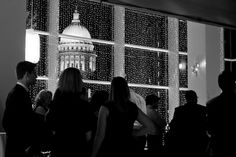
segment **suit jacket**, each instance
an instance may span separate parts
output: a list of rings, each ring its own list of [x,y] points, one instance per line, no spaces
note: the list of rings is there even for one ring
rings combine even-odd
[[[226,91],[224,91],[224,92],[207,102],[208,125],[209,132],[211,136],[211,142],[214,155],[221,156],[232,156],[232,154],[235,154],[235,145],[231,143],[235,142],[235,131],[236,133],[235,124],[235,115],[236,103],[236,94]]]
[[[174,117],[173,118],[170,124],[169,137],[170,153],[174,153],[171,155],[187,157],[189,156],[194,157],[204,156],[208,140],[207,131],[207,125],[206,108],[207,107],[196,104],[185,104],[184,106],[180,106],[175,109]]]
[[[35,117],[35,113],[32,110],[32,103],[29,94],[25,89],[25,88],[20,85],[16,84],[14,88],[12,89],[8,95],[6,102],[6,106],[3,117],[3,126],[5,130],[7,135],[6,148],[6,157],[21,156],[23,157],[26,156],[25,150],[30,146],[35,139],[33,135],[35,134],[36,128],[34,122]]]
[[[178,133],[178,135],[184,135],[182,136],[190,135],[196,137],[196,136],[206,134],[207,126],[206,107],[198,104],[185,104],[184,106],[180,106],[176,108],[175,109],[174,116],[170,124],[171,129],[174,129],[175,133]]]

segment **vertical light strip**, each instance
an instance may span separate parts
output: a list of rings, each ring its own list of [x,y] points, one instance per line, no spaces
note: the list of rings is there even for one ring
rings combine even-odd
[[[169,110],[167,113],[169,117],[169,122],[172,118],[174,113],[174,109],[178,106],[179,106],[179,56],[178,49],[179,51],[178,30],[178,19],[168,17],[168,50],[173,53],[169,53],[168,58],[168,64],[169,70],[168,68],[169,74],[169,104]]]

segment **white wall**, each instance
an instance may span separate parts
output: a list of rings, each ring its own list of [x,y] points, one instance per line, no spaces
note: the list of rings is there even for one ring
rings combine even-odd
[[[16,81],[15,72],[14,73],[17,62],[24,59],[25,25],[25,15],[26,17],[25,8],[25,0],[0,0],[0,43],[1,53],[0,51],[0,157],[4,157],[5,146],[5,142],[6,138],[5,134],[1,132],[4,131],[2,127],[2,118],[3,112],[5,108],[5,102],[7,95],[9,91],[14,85]]]
[[[224,69],[224,65],[223,40],[223,28],[212,26],[207,25],[206,28],[206,57],[207,65],[206,69],[207,73],[206,72],[207,84],[207,100],[211,99],[216,96],[220,94],[221,90],[218,86],[218,76],[223,69]]]
[[[222,28],[193,22],[188,22],[188,65],[188,88],[196,91],[199,98],[198,100],[199,104],[205,105],[208,100],[219,93],[220,91],[218,87],[217,80],[218,75],[220,71],[220,68],[222,65],[223,60],[222,55]],[[199,72],[196,74],[193,73],[191,67],[198,62],[200,66],[199,68]],[[205,62],[207,64],[204,64],[204,60]]]
[[[0,55],[0,121],[2,121],[3,109],[4,111],[5,106],[5,102],[7,95],[9,91],[14,85],[16,81],[15,72],[15,67],[18,61],[22,60],[24,59],[25,25],[25,15],[26,17],[25,8],[25,1],[23,0],[0,0],[0,22],[1,20],[0,29],[0,46],[1,50]],[[0,124],[0,131],[3,131],[1,123]]]

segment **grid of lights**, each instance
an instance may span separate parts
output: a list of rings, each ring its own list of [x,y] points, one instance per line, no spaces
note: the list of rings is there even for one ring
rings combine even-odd
[[[125,71],[130,87],[144,97],[150,93],[157,93],[161,98],[162,109],[161,110],[163,116],[168,119],[168,79],[168,44],[167,17],[137,11],[125,8]],[[112,5],[111,5],[89,1],[71,0],[59,0],[59,24],[58,28],[60,33],[69,25],[70,25],[73,14],[76,8],[79,11],[81,24],[88,29],[93,39],[85,39],[93,42],[97,57],[96,62],[96,70],[93,76],[84,81],[87,88],[90,89],[90,95],[96,90],[104,89],[109,90],[110,83],[114,72],[113,62],[114,28],[114,19],[113,15],[114,9]],[[36,93],[43,88],[47,88],[48,66],[48,32],[49,24],[48,20],[49,6],[47,0],[34,0],[35,15],[34,20],[34,29],[37,30],[40,35],[41,45],[41,51],[39,65],[37,70],[39,77],[36,86],[32,88],[34,93]],[[179,26],[180,30],[179,43],[180,56],[185,60],[187,60],[187,41],[186,31],[187,29],[186,21],[180,21]],[[187,83],[186,71],[180,73],[181,88],[185,88]],[[27,0],[27,10],[29,11],[31,0]],[[66,37],[65,35],[59,34],[59,37]],[[66,36],[69,38],[75,38],[72,36]],[[84,38],[75,37],[79,40]],[[36,96],[32,93],[32,97]],[[184,57],[181,56],[182,52]]]

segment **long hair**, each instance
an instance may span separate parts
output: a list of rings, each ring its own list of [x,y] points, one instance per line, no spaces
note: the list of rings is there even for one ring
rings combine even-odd
[[[82,85],[83,85],[81,73],[80,73],[79,69],[73,68],[70,67],[70,68],[65,69],[60,76],[58,84],[58,87],[61,92],[72,93],[81,93],[82,91]]]
[[[119,104],[125,103],[125,102],[129,101],[130,97],[130,93],[127,81],[124,78],[120,77],[114,77],[111,83],[110,95],[109,100],[113,101]]]

